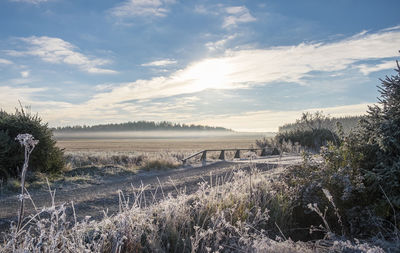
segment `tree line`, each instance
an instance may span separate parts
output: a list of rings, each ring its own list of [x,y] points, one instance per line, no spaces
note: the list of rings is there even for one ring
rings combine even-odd
[[[314,115],[310,113],[306,113],[302,115],[302,118],[298,120],[294,123],[289,123],[279,127],[279,133],[288,132],[299,130],[322,129],[327,129],[334,132],[337,132],[337,124],[340,123],[342,129],[345,134],[349,133],[357,127],[359,122],[364,116],[355,116],[335,117],[331,117],[323,115],[322,112],[316,112]]]
[[[166,121],[157,122],[151,121],[132,121],[134,122],[118,123],[102,124],[90,126],[83,125],[83,126],[78,125],[74,126],[69,126],[53,128],[54,131],[71,132],[82,132],[105,131],[152,131],[159,130],[192,131],[233,131],[227,128],[190,124],[186,124],[174,123]]]

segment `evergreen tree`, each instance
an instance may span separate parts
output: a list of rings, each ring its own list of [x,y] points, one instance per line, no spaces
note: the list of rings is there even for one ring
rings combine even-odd
[[[365,159],[369,161],[364,162],[364,167],[367,171],[366,175],[372,191],[376,194],[383,195],[382,189],[389,198],[392,204],[400,208],[400,67],[397,61],[396,75],[390,77],[386,76],[384,80],[381,79],[381,87],[379,87],[380,97],[378,100],[378,105],[370,106],[367,117],[361,121],[361,130],[360,139],[366,144],[365,153]],[[384,197],[382,201],[386,201]]]

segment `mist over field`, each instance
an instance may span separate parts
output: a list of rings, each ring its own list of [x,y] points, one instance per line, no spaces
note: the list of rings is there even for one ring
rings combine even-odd
[[[211,138],[222,137],[227,139],[232,138],[258,138],[263,136],[270,137],[274,136],[274,133],[257,133],[225,131],[175,131],[169,130],[167,131],[108,131],[100,132],[102,131],[88,132],[65,132],[55,131],[54,134],[55,138],[60,140],[65,139],[175,139],[196,138],[200,138],[204,139]]]

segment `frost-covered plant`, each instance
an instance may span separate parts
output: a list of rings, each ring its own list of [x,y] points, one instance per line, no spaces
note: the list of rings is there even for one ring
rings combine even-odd
[[[301,118],[294,124],[294,128],[284,131],[280,131],[275,137],[278,143],[282,144],[287,143],[294,143],[303,147],[310,151],[315,152],[319,152],[320,148],[325,145],[328,141],[336,144],[334,145],[339,145],[339,139],[337,135],[331,128],[326,126],[323,122],[332,121],[329,117],[323,115],[322,112],[316,112],[315,114],[307,113],[303,113]]]
[[[391,203],[389,198],[384,192],[383,187],[380,189],[385,197],[390,209],[392,215],[388,220],[387,216],[382,216],[376,208],[376,202],[371,202],[375,197],[371,196],[365,183],[365,174],[361,168],[353,167],[356,163],[351,163],[358,157],[354,147],[345,147],[350,144],[348,140],[344,140],[340,146],[331,146],[324,148],[321,154],[323,159],[315,160],[310,155],[304,156],[304,162],[298,165],[289,167],[280,177],[283,182],[287,184],[289,188],[294,194],[294,209],[296,214],[294,223],[299,222],[303,226],[314,226],[314,231],[331,232],[335,234],[361,238],[369,238],[377,236],[382,240],[388,240],[398,244],[400,243],[398,225],[396,217],[397,213],[395,208]],[[323,219],[324,223],[323,228],[317,226],[322,219],[316,219],[318,216]],[[317,217],[310,216],[310,208]],[[319,211],[318,207],[324,211]]]
[[[379,216],[390,230],[398,231],[400,228],[398,224],[400,209],[400,67],[397,62],[396,74],[381,81],[381,87],[379,87],[380,97],[377,105],[369,107],[366,116],[361,119],[359,127],[345,136],[342,132],[340,145],[329,145],[321,150],[321,154],[325,161],[324,167],[333,175],[331,185],[338,183],[340,192],[332,192],[337,201],[348,204],[340,207],[347,209],[352,224],[356,223],[360,224],[366,222],[360,222],[361,218],[354,217],[354,210],[367,209],[373,214],[367,217]],[[351,225],[353,231],[362,230]],[[381,225],[375,227],[381,230]]]
[[[25,179],[28,168],[30,156],[35,147],[39,142],[39,141],[34,138],[31,134],[18,134],[16,138],[16,139],[20,144],[20,145],[24,147],[24,162],[21,174],[21,193],[19,196],[20,205],[20,209],[18,215],[17,232],[21,227],[21,226],[23,218],[25,193]]]
[[[256,146],[260,148],[265,149],[266,153],[266,155],[279,155],[284,152],[287,153],[293,153],[297,154],[301,153],[304,149],[305,148],[301,146],[299,142],[292,142],[291,140],[281,139],[280,139],[279,135],[274,138],[268,138],[264,137],[260,139],[256,140]]]
[[[144,167],[151,169],[148,163],[154,163],[158,161],[160,164],[164,164],[167,168],[169,164],[173,169],[176,165],[181,164],[181,159],[191,153],[173,152],[66,152],[64,157],[69,167],[73,168],[77,168],[89,166],[114,166],[126,168],[130,169],[133,168],[138,169]]]
[[[293,195],[293,207],[297,214],[293,218],[301,226],[319,225],[319,218],[311,216],[305,219],[310,213],[310,207],[318,207],[323,208],[332,207],[324,211],[324,218],[327,222],[324,224],[325,230],[342,235],[353,235],[359,225],[349,221],[353,218],[359,217],[356,213],[347,211],[356,206],[361,206],[364,198],[365,190],[361,177],[349,167],[335,168],[325,161],[319,161],[315,160],[309,155],[305,155],[304,163],[289,167],[283,174],[281,178],[288,186]],[[318,216],[322,217],[317,211],[313,210]],[[330,228],[325,224],[330,224]]]

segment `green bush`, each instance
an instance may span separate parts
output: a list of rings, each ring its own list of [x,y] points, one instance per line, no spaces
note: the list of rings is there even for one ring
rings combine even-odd
[[[62,150],[56,147],[56,142],[53,138],[53,134],[46,123],[42,123],[41,118],[37,115],[32,115],[21,109],[12,114],[8,113],[4,111],[0,111],[0,179],[4,179],[6,180],[11,177],[17,177],[24,161],[24,150],[14,138],[19,134],[24,133],[28,133],[34,136],[39,142],[31,156],[29,166],[29,171],[38,171],[46,173],[58,173],[64,166],[63,154]]]

